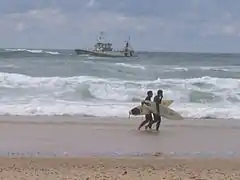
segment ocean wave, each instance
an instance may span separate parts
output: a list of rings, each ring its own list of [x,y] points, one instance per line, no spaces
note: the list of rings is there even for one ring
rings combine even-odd
[[[210,117],[223,118],[239,118],[240,114],[237,109],[240,104],[240,80],[238,79],[211,77],[207,76],[199,78],[179,79],[159,79],[144,81],[123,80],[114,78],[102,78],[91,76],[55,77],[33,77],[21,74],[0,73],[0,90],[1,95],[0,102],[0,114],[37,115],[55,115],[70,114],[68,115],[80,114],[96,116],[127,116],[128,109],[139,104],[140,100],[144,98],[147,90],[153,90],[154,94],[158,89],[164,89],[164,99],[174,99],[173,108],[182,113],[185,117],[204,118]]]
[[[20,67],[14,64],[6,64],[0,63],[0,68],[9,68],[16,69]]]
[[[189,69],[185,67],[175,67],[170,70],[177,71],[188,71]]]
[[[58,115],[74,115],[87,116],[106,117],[110,116],[115,117],[128,117],[128,111],[132,108],[141,104],[139,102],[131,103],[119,103],[93,102],[82,102],[64,101],[60,101],[53,99],[46,99],[36,98],[27,103],[20,102],[4,103],[0,103],[0,115],[24,115],[28,116],[45,115],[51,116]],[[200,105],[198,104],[188,104],[176,102],[174,101],[173,105],[170,107],[179,113],[185,118],[208,119],[240,119],[239,106],[240,104],[231,105],[229,104],[215,104],[211,105],[205,104]]]
[[[208,70],[217,71],[221,71],[226,72],[231,70],[229,68],[231,67],[213,67],[215,66],[211,67],[212,66],[208,67],[200,67],[201,70]],[[196,68],[195,67],[195,69],[196,69]]]
[[[240,79],[222,78],[211,77],[207,76],[199,78],[179,79],[160,79],[144,81],[135,81],[125,80],[110,78],[105,79],[92,76],[84,76],[62,77],[33,77],[21,74],[5,73],[0,73],[0,87],[9,88],[39,88],[53,90],[59,89],[66,90],[76,90],[80,86],[86,85],[92,91],[91,93],[95,94],[99,93],[103,97],[99,99],[103,99],[130,100],[125,96],[132,95],[130,99],[135,98],[140,98],[145,96],[145,91],[148,89],[156,89],[160,88],[165,89],[166,94],[168,95],[168,92],[176,93],[177,92],[184,94],[189,94],[190,92],[197,91],[201,93],[214,93],[214,95],[221,96],[234,95],[238,98],[240,91]]]
[[[76,103],[77,102],[59,101],[51,100],[45,101],[40,99],[36,99],[30,103],[22,104],[18,103],[10,104],[0,104],[0,115],[24,115],[28,116],[45,115],[51,116],[56,115],[71,115],[90,116],[94,116],[105,117],[109,116],[122,117],[127,117],[128,115],[128,110],[131,106],[126,107],[126,104],[120,105],[109,104],[99,103],[87,103],[89,102],[81,103],[82,102]]]
[[[202,104],[197,104],[193,103],[185,104],[187,103],[181,104],[177,103],[172,106],[172,108],[178,112],[180,112],[183,117],[191,118],[195,118],[200,119],[198,118],[205,119],[240,119],[240,115],[239,108],[240,103],[235,104],[225,103]]]
[[[136,69],[140,69],[145,70],[146,68],[144,66],[136,64],[132,64],[122,63],[116,63],[116,65],[124,67]]]
[[[222,72],[230,72],[234,73],[236,72],[240,72],[240,67],[238,66],[202,66],[198,67],[194,66],[186,66],[182,67],[178,66],[177,67],[167,66],[161,66],[162,71],[165,72],[181,72],[196,71],[200,71],[198,70],[205,71]]]
[[[36,54],[47,54],[54,55],[58,55],[61,53],[54,51],[49,51],[38,49],[3,49],[7,52],[24,52]]]

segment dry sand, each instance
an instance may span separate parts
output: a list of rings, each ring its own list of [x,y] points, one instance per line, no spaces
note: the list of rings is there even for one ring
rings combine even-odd
[[[172,121],[167,120],[163,121],[159,134],[155,132],[138,131],[136,130],[141,120],[137,119],[132,120],[115,118],[88,118],[64,116],[47,117],[45,116],[27,117],[21,116],[2,116],[0,122],[0,179],[40,179],[127,179],[131,180],[138,179],[187,179],[240,179],[240,145],[239,141],[240,133],[240,120],[194,120]]]
[[[193,179],[197,180],[214,179],[218,180],[227,179],[235,180],[240,179],[240,160],[226,159],[172,159],[136,158],[120,158],[116,159],[112,158],[23,158],[19,159],[5,158],[0,158],[0,180],[31,180],[36,179],[40,180],[75,179],[92,180],[97,179],[114,180],[118,179],[127,180],[145,180],[176,179],[174,180],[180,179],[184,180]]]

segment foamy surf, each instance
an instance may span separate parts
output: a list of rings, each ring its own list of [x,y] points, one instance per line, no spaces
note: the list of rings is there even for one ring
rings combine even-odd
[[[99,116],[106,116],[127,117],[129,109],[140,104],[136,99],[140,100],[144,98],[147,90],[151,89],[155,91],[160,88],[164,90],[164,98],[174,100],[172,108],[181,113],[184,117],[195,118],[240,118],[240,113],[238,110],[240,103],[240,79],[208,77],[208,76],[199,78],[177,79],[160,79],[142,81],[132,80],[125,80],[114,78],[102,78],[91,76],[53,77],[35,77],[21,74],[11,73],[0,73],[0,87],[1,91],[0,108],[0,114],[4,115],[8,114],[13,115],[76,115]]]
[[[116,65],[126,67],[128,68],[139,69],[145,70],[145,67],[141,65],[135,64],[119,63],[116,63]]]
[[[25,52],[39,54],[46,54],[55,55],[59,55],[60,53],[59,52],[49,51],[38,49],[4,49],[5,51],[14,52]]]

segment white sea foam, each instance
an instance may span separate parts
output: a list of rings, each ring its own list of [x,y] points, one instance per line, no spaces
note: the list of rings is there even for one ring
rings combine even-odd
[[[215,71],[230,72],[240,72],[240,67],[238,66],[208,66],[204,67],[199,67],[199,68],[193,67],[193,69],[197,69],[196,70],[200,68],[201,70]]]
[[[78,114],[96,116],[122,116],[127,117],[129,108],[136,106],[140,103],[133,100],[145,98],[146,91],[150,89],[154,91],[160,88],[164,90],[164,99],[174,99],[172,108],[183,114],[186,117],[193,117],[198,118],[202,117],[221,118],[240,118],[239,106],[240,104],[240,79],[206,77],[186,79],[160,79],[144,81],[127,81],[119,79],[107,79],[90,76],[60,77],[33,77],[21,74],[0,73],[0,114],[25,115],[61,115],[65,114],[74,115]]]
[[[144,66],[136,64],[132,64],[122,63],[116,63],[116,65],[128,68],[139,69],[145,70],[146,68]]]
[[[18,52],[26,52],[39,54],[42,53],[48,54],[55,55],[61,54],[59,52],[55,52],[42,50],[38,49],[5,49],[5,51]]]
[[[161,66],[162,70],[160,71],[167,72],[181,72],[193,70],[209,71],[213,71],[226,72],[240,72],[240,67],[238,66],[202,66],[198,67],[194,66],[188,66],[184,67],[176,66],[177,67],[173,66]]]

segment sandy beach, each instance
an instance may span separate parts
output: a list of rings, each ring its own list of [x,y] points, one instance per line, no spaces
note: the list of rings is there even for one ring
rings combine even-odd
[[[187,180],[193,179],[197,180],[216,179],[216,180],[223,179],[234,180],[240,178],[240,160],[238,159],[183,159],[169,159],[147,158],[133,158],[127,157],[129,158],[19,158],[15,159],[9,158],[0,158],[0,179],[7,180],[26,179],[24,180],[43,179],[47,179],[51,180],[60,179],[81,179],[86,180],[97,179],[101,180],[106,179],[113,180],[117,179],[126,180],[138,180],[142,179],[151,180],[167,179],[172,180],[182,179]]]
[[[120,118],[105,118],[66,116],[36,116],[32,117],[16,116],[2,116],[0,123],[0,140],[1,144],[0,153],[1,157],[0,164],[0,179],[35,179],[132,179],[212,179],[238,179],[240,172],[240,145],[239,141],[240,131],[240,124],[238,120],[195,120],[191,119],[187,120],[177,121],[163,120],[159,133],[152,131],[137,131],[141,118],[128,119]]]

